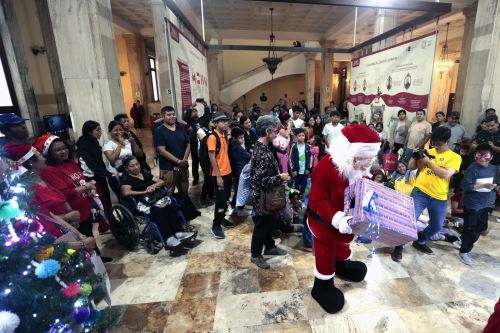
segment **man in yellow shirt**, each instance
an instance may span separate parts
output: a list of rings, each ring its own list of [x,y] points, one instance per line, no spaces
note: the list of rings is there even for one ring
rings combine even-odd
[[[454,173],[458,172],[461,162],[461,156],[449,149],[448,145],[451,135],[450,129],[446,127],[437,127],[431,135],[431,140],[432,144],[435,148],[430,149],[427,154],[423,154],[422,150],[415,151],[412,155],[409,164],[409,170],[419,169],[419,173],[415,182],[415,187],[412,192],[411,195],[414,200],[416,219],[420,216],[424,209],[428,209],[430,221],[427,227],[422,231],[418,233],[418,240],[413,242],[413,247],[420,251],[428,254],[433,253],[432,249],[426,244],[430,237],[440,230],[444,222],[447,210],[447,202],[450,179]],[[399,259],[402,258],[402,245],[395,248],[393,256]]]

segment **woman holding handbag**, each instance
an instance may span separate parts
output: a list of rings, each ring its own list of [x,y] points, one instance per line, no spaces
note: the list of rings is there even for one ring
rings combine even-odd
[[[251,244],[251,261],[260,268],[267,269],[271,267],[265,260],[261,254],[264,247],[264,255],[287,255],[286,251],[276,246],[272,237],[272,232],[278,220],[280,211],[286,206],[284,186],[286,181],[290,178],[288,173],[280,173],[277,159],[271,148],[273,140],[277,137],[277,129],[281,122],[275,117],[267,115],[259,118],[256,124],[257,133],[260,137],[256,143],[252,159],[252,168],[251,185],[253,190],[254,222],[254,227]]]

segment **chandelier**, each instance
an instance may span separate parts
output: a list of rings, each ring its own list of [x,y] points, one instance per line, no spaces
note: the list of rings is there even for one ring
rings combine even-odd
[[[453,66],[453,62],[449,60],[449,53],[447,41],[448,36],[448,32],[450,23],[447,23],[446,35],[444,45],[443,44],[441,55],[436,67],[440,74],[440,78],[445,73]]]
[[[273,76],[278,66],[278,64],[282,62],[282,58],[277,57],[275,50],[271,51],[271,48],[275,46],[275,36],[273,32],[273,12],[274,8],[270,8],[271,16],[271,33],[269,37],[269,46],[270,48],[268,52],[268,56],[267,57],[262,59],[266,64],[268,69],[272,76]]]

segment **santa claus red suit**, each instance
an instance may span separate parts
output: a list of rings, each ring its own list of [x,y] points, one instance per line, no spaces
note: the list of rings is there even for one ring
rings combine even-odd
[[[334,286],[334,276],[358,283],[363,280],[367,271],[366,265],[362,262],[350,260],[351,256],[350,243],[354,237],[348,224],[351,217],[344,214],[344,196],[345,190],[349,185],[364,176],[368,176],[371,165],[380,148],[379,135],[365,125],[351,125],[342,129],[340,134],[329,143],[328,153],[322,159],[313,171],[311,178],[311,187],[308,204],[308,224],[313,236],[315,255],[315,282],[311,292],[312,296],[322,307],[327,313],[335,313],[341,310],[344,304],[344,294]]]

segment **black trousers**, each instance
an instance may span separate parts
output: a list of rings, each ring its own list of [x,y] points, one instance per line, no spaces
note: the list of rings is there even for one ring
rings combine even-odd
[[[198,146],[192,143],[191,144],[191,157],[192,163],[191,167],[193,180],[197,182],[199,181],[199,166],[200,162],[198,154]]]
[[[88,237],[94,237],[93,232],[93,223],[92,219],[89,219],[83,222],[80,222],[79,226],[77,230],[82,234]],[[97,254],[97,255],[101,255],[100,251],[97,246],[97,242],[96,244],[95,250]]]
[[[200,199],[213,198],[214,194],[214,187],[212,179],[212,177],[210,174],[210,168],[207,170],[203,170],[204,180],[200,197]]]
[[[257,257],[261,255],[264,247],[267,249],[271,249],[275,247],[274,241],[272,237],[272,233],[278,220],[278,215],[255,215],[253,218],[254,226],[251,243],[251,253],[252,257]]]
[[[215,202],[214,215],[213,226],[217,225],[221,225],[228,207],[228,201],[230,197],[231,193],[232,185],[232,176],[233,175],[229,174],[222,177],[224,184],[225,185],[221,188],[217,186],[217,180],[215,176],[212,176],[212,183],[215,189]]]
[[[121,197],[121,189],[117,180],[115,177],[107,177],[109,186],[115,194],[118,199],[122,198]]]
[[[488,214],[489,208],[485,208],[478,210],[467,209],[466,207],[463,208],[464,214],[464,221],[463,232],[461,236],[461,240],[462,244],[460,249],[460,253],[469,253],[472,249],[475,242],[479,239],[481,232],[487,230],[488,226]]]
[[[161,233],[165,240],[174,235],[178,232],[182,232],[182,225],[177,215],[175,206],[172,204],[163,208],[155,207],[156,206],[151,207],[151,210],[149,215],[151,219],[158,227]]]
[[[236,200],[238,191],[239,181],[239,176],[237,177],[233,177],[233,194],[231,202],[231,207],[234,208],[236,207]]]

